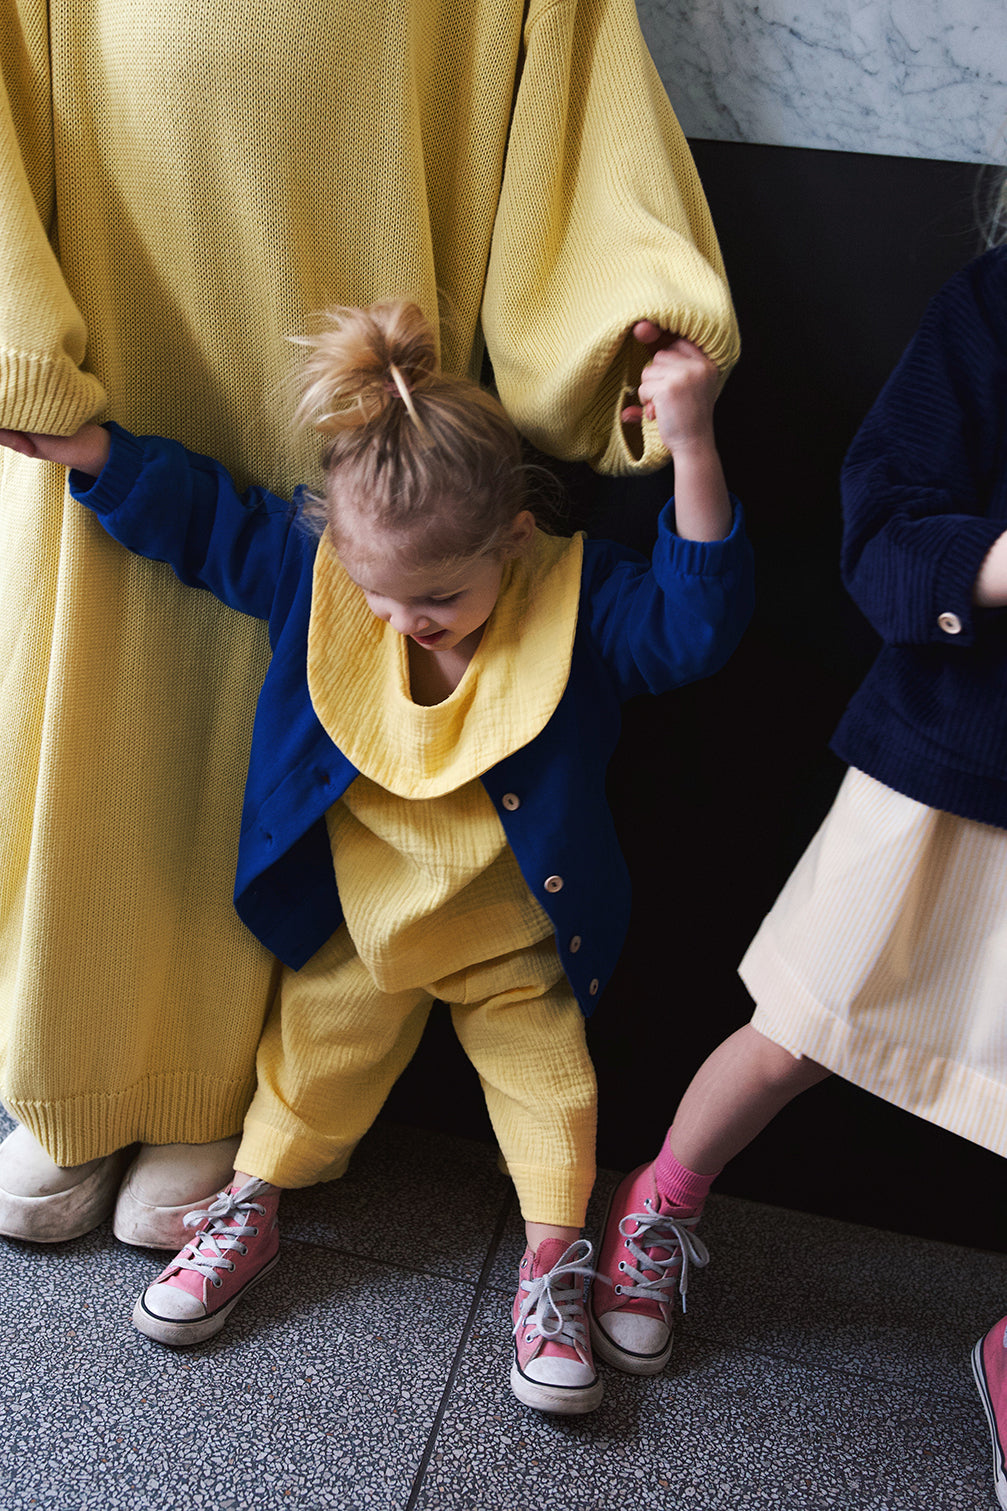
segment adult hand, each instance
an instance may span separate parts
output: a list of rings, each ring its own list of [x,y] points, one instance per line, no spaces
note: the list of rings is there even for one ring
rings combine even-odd
[[[649,349],[648,360],[652,360],[656,352],[669,346],[678,339],[677,334],[666,330],[649,319],[643,319],[636,322],[632,328],[632,334],[639,343]],[[645,414],[650,420],[654,418],[653,406],[649,404],[632,404],[625,407],[621,413],[622,422],[629,425],[639,425]]]

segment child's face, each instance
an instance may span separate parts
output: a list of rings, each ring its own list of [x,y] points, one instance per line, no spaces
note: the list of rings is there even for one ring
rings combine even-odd
[[[534,517],[527,511],[520,511],[497,552],[460,559],[442,567],[417,564],[411,555],[358,519],[354,527],[352,541],[342,544],[339,555],[348,575],[360,588],[372,613],[425,650],[436,653],[461,649],[471,655],[499,596],[506,561],[524,550],[534,534]]]
[[[350,577],[362,590],[369,607],[376,616],[426,650],[437,652],[454,649],[480,634],[495,605],[500,589],[505,561],[495,556],[479,556],[454,563],[446,568],[414,567],[395,557],[360,559],[343,551],[341,559]]]

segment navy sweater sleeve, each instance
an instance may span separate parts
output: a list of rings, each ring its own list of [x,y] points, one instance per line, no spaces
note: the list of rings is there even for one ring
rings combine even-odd
[[[844,582],[855,601],[888,645],[971,645],[981,616],[971,604],[976,575],[992,543],[1007,526],[1003,435],[1007,413],[1007,247],[976,260],[951,280],[931,303],[917,332],[851,445],[842,474],[844,525],[842,564]]]

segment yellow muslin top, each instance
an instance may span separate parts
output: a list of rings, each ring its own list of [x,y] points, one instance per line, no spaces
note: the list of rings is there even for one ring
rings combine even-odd
[[[458,686],[445,701],[430,707],[414,703],[410,695],[406,639],[370,611],[362,593],[346,574],[325,535],[316,561],[309,640],[308,678],[312,702],[324,729],[361,772],[327,815],[337,880],[350,936],[376,984],[389,993],[428,982],[550,936],[552,925],[525,883],[480,775],[534,738],[545,726],[562,696],[569,674],[580,592],[582,539],[560,539],[537,532],[528,551],[506,567],[501,591],[481,641]]]
[[[699,341],[726,370],[738,339],[716,239],[691,157],[645,49],[632,0],[272,0],[180,4],[178,0],[7,0],[0,20],[0,426],[69,434],[95,413],[178,439],[283,494],[314,474],[315,443],[289,434],[289,381],[298,357],[288,341],[324,306],[408,294],[438,324],[445,370],[478,373],[485,334],[504,405],[545,451],[587,458],[608,471],[648,469],[665,458],[654,426],[647,426],[640,458],[629,451],[617,415],[641,355],[626,333],[632,319],[646,315]],[[129,557],[66,495],[64,470],[5,452],[0,472],[0,1096],[64,1165],[87,1160],[133,1141],[213,1140],[238,1129],[254,1083],[253,1054],[274,982],[274,964],[231,907],[241,803],[255,701],[269,653],[263,627],[180,585],[166,567]]]

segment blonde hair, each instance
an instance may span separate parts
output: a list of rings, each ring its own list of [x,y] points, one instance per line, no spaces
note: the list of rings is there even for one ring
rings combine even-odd
[[[433,330],[419,307],[405,300],[387,300],[364,309],[338,308],[328,312],[321,333],[298,340],[309,352],[302,369],[303,392],[294,417],[299,424],[310,424],[326,438],[322,459],[326,482],[322,494],[309,500],[305,512],[315,527],[329,525],[337,548],[352,543],[354,518],[396,538],[396,544],[419,553],[426,563],[493,553],[499,546],[518,512],[526,507],[527,485],[520,438],[499,402],[474,382],[440,372]]]
[[[982,232],[984,248],[988,249],[1003,244],[1007,239],[1007,169],[982,167],[975,182],[974,197],[976,208],[976,219]]]

